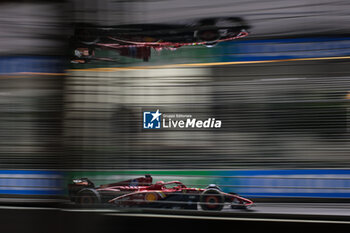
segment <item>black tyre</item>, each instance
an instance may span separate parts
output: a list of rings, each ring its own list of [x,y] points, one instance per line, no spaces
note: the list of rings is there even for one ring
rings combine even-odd
[[[100,38],[98,34],[98,31],[93,29],[87,28],[80,28],[75,30],[77,31],[75,32],[77,40],[82,43],[86,45],[92,45],[96,43],[100,40]]]
[[[246,24],[246,23],[242,18],[236,17],[220,17],[218,18],[211,18],[203,19],[199,21],[198,25],[203,26],[214,26],[217,28],[225,28],[238,27],[245,26]]]
[[[241,31],[242,28],[248,29],[249,28],[246,24],[242,18],[236,17],[222,17],[218,18],[211,18],[203,19],[198,22],[198,26],[199,28],[195,31],[194,36],[198,41],[203,42],[213,42],[213,44],[208,44],[207,48],[215,46],[214,42],[222,37],[228,36],[231,37],[238,35]]]
[[[213,42],[219,39],[220,39],[220,35],[218,31],[214,29],[212,30],[203,30],[197,31],[196,36],[199,41],[208,42]]]
[[[208,19],[203,19],[199,21],[198,25],[200,29],[195,32],[195,34],[194,34],[198,41],[203,42],[214,42],[219,39],[220,39],[220,35],[215,25],[217,20],[216,18],[206,18]]]
[[[208,189],[201,194],[200,199],[200,205],[203,210],[218,211],[222,210],[224,206],[224,197],[219,190],[215,189]]]
[[[91,188],[87,189],[83,189],[77,193],[76,202],[77,204],[82,205],[89,205],[101,203],[101,197],[99,193],[94,189],[90,189]]]

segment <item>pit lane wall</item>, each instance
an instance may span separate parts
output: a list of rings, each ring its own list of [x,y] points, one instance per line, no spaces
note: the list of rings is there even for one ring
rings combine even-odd
[[[97,185],[105,183],[119,181],[129,179],[133,177],[143,176],[145,174],[150,174],[154,177],[154,182],[161,180],[165,181],[176,180],[182,181],[186,185],[204,188],[209,184],[214,183],[218,185],[226,192],[233,192],[251,198],[295,198],[350,198],[350,170],[342,169],[304,169],[300,170],[171,170],[151,170],[143,171],[139,170],[129,171],[81,171],[67,172],[67,183],[73,178],[88,177]]]

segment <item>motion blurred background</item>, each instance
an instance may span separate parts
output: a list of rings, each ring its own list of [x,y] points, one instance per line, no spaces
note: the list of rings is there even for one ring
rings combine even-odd
[[[204,187],[210,183],[215,183],[223,187],[224,191],[237,193],[258,200],[280,200],[287,197],[296,200],[303,198],[323,198],[323,202],[336,198],[350,198],[350,139],[349,135],[350,99],[349,63],[350,53],[350,3],[346,1],[314,0],[310,1],[293,1],[165,0],[123,1],[109,0],[29,1],[0,1],[0,163],[0,199],[4,204],[33,201],[41,203],[63,201],[66,194],[66,186],[72,178],[87,177],[99,184],[150,173],[157,180],[180,180],[189,185]],[[123,57],[114,52],[100,51],[106,56],[115,58],[117,62],[94,61],[88,64],[69,64],[69,39],[75,23],[91,23],[101,26],[141,23],[176,23],[209,17],[240,16],[251,26],[250,35],[242,39],[221,43],[212,49],[201,46],[183,47],[175,51],[153,51],[147,63],[139,59]],[[222,129],[142,131],[142,111],[147,108],[166,113],[187,113],[204,118],[213,117],[222,121]]]

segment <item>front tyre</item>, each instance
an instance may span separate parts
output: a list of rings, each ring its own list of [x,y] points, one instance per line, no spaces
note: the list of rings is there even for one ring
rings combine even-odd
[[[200,205],[203,210],[216,211],[220,211],[223,209],[224,205],[224,197],[221,193],[221,192],[216,189],[208,189],[201,194],[200,199]]]
[[[214,29],[215,30],[200,30],[195,33],[195,37],[196,37],[198,41],[203,42],[214,42],[219,39],[220,39],[220,35],[218,31]]]
[[[82,205],[89,205],[101,203],[101,197],[99,193],[94,189],[89,188],[87,189],[83,189],[77,193],[76,202],[77,204]]]

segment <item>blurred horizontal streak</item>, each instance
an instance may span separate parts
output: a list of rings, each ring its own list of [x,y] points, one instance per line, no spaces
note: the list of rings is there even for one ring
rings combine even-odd
[[[307,58],[284,59],[275,60],[253,61],[245,61],[223,62],[201,63],[183,64],[179,64],[152,66],[142,66],[128,67],[106,68],[100,68],[78,69],[69,69],[66,71],[71,72],[80,71],[91,72],[108,72],[134,70],[141,69],[151,69],[174,68],[197,67],[223,66],[224,65],[233,65],[256,64],[270,63],[281,62],[304,61],[332,60],[339,60],[346,59],[344,60],[350,59],[350,56],[342,56],[340,57],[329,57]]]
[[[207,216],[185,215],[180,215],[160,214],[156,214],[134,213],[107,213],[104,215],[111,216],[120,216],[131,217],[136,218],[134,217],[151,218],[167,218],[172,219],[170,218],[179,219],[188,219],[197,220],[199,219],[215,221],[215,220],[232,221],[240,221],[265,222],[277,222],[298,223],[307,223],[330,224],[350,224],[350,221],[344,221],[324,220],[320,220],[298,219],[289,219],[281,218],[283,219],[275,218],[263,218],[231,217]]]
[[[349,2],[343,1],[318,0],[311,3],[300,0],[290,1],[279,1],[275,0],[262,2],[257,0],[247,1],[239,1],[219,0],[214,2],[207,0],[181,0],[173,1],[169,0],[155,1],[116,1],[106,0],[95,3],[78,0],[74,0],[74,6],[73,10],[77,11],[75,19],[78,22],[93,22],[102,25],[113,25],[116,21],[120,24],[141,23],[178,22],[205,17],[230,16],[237,16],[244,17],[252,26],[252,36],[263,37],[309,34],[340,34],[349,31]]]
[[[47,76],[64,76],[68,74],[64,73],[51,73],[35,72],[20,72],[17,74],[24,75],[37,75],[42,76],[40,75]]]
[[[61,187],[57,188],[52,187],[40,186],[0,186],[0,193],[2,193],[2,194],[11,192],[16,191],[16,194],[27,193],[28,190],[30,192],[27,194],[38,194],[37,191],[39,192],[42,191],[53,191],[62,192],[62,188]],[[58,194],[53,192],[52,192],[51,194]],[[20,192],[17,192],[18,191]]]
[[[11,209],[30,208],[36,208],[40,209],[40,207],[27,207],[9,206],[4,206],[5,203],[16,203],[14,204],[23,203],[39,203],[37,202],[44,203],[51,203],[64,202],[64,201],[57,199],[50,199],[40,198],[39,202],[38,199],[39,198],[32,198],[28,195],[24,198],[17,197],[15,198],[10,198],[0,197],[0,203],[2,203],[2,206],[1,204],[0,209]],[[48,207],[42,207],[42,209],[46,209],[44,210],[51,209]]]
[[[62,129],[62,113],[63,85],[66,75],[63,70],[59,70],[64,62],[61,57],[51,59],[46,61],[44,57],[33,57],[19,58],[19,60],[23,59],[28,63],[19,68],[15,66],[15,57],[11,57],[12,68],[7,66],[0,76],[0,94],[1,98],[0,103],[0,133],[0,167],[3,169],[51,169],[60,167],[59,162],[62,155],[61,141],[60,137]],[[4,178],[7,174],[9,182],[17,180],[13,178],[34,178],[38,181],[44,176],[34,173],[29,174],[5,171],[3,175],[0,171],[0,177]],[[51,70],[57,70],[58,73],[52,73]],[[49,179],[50,175],[40,181]],[[31,68],[31,62],[36,64]],[[36,70],[41,72],[30,72]],[[31,183],[30,179],[25,180]],[[17,72],[22,70],[25,72]]]
[[[49,78],[55,76],[65,76],[68,74],[62,73],[28,73],[21,73],[17,74],[4,74],[0,75],[0,79],[20,79],[33,78],[33,75],[37,76],[34,78]]]
[[[57,175],[51,176],[53,175],[49,175],[45,177],[44,177],[41,175],[32,175],[32,174],[24,176],[21,174],[15,174],[17,175],[10,174],[12,175],[6,174],[1,174],[0,176],[0,180],[3,179],[27,179],[36,180],[34,179],[42,180],[46,180],[44,179],[51,180],[59,180],[63,178],[62,175]]]
[[[342,59],[327,60],[320,57],[320,60],[303,59],[299,61],[205,67],[192,67],[156,69],[141,69],[120,70],[111,68],[109,72],[75,70],[70,72],[71,76],[66,83],[66,110],[67,148],[70,153],[68,166],[82,162],[81,168],[116,169],[174,169],[174,167],[184,169],[227,169],[260,167],[289,168],[293,167],[308,168],[346,167],[348,163],[347,156],[350,149],[347,130],[346,110],[350,71]],[[214,117],[223,121],[223,128],[215,131],[141,131],[141,110],[146,107],[158,109],[163,113],[182,112],[203,117]],[[71,168],[80,168],[75,165]]]
[[[47,195],[63,195],[64,184],[63,182],[64,178],[64,174],[62,172],[54,171],[45,171],[15,170],[0,170],[0,197],[3,197],[3,195]],[[12,197],[16,199],[16,196]]]

